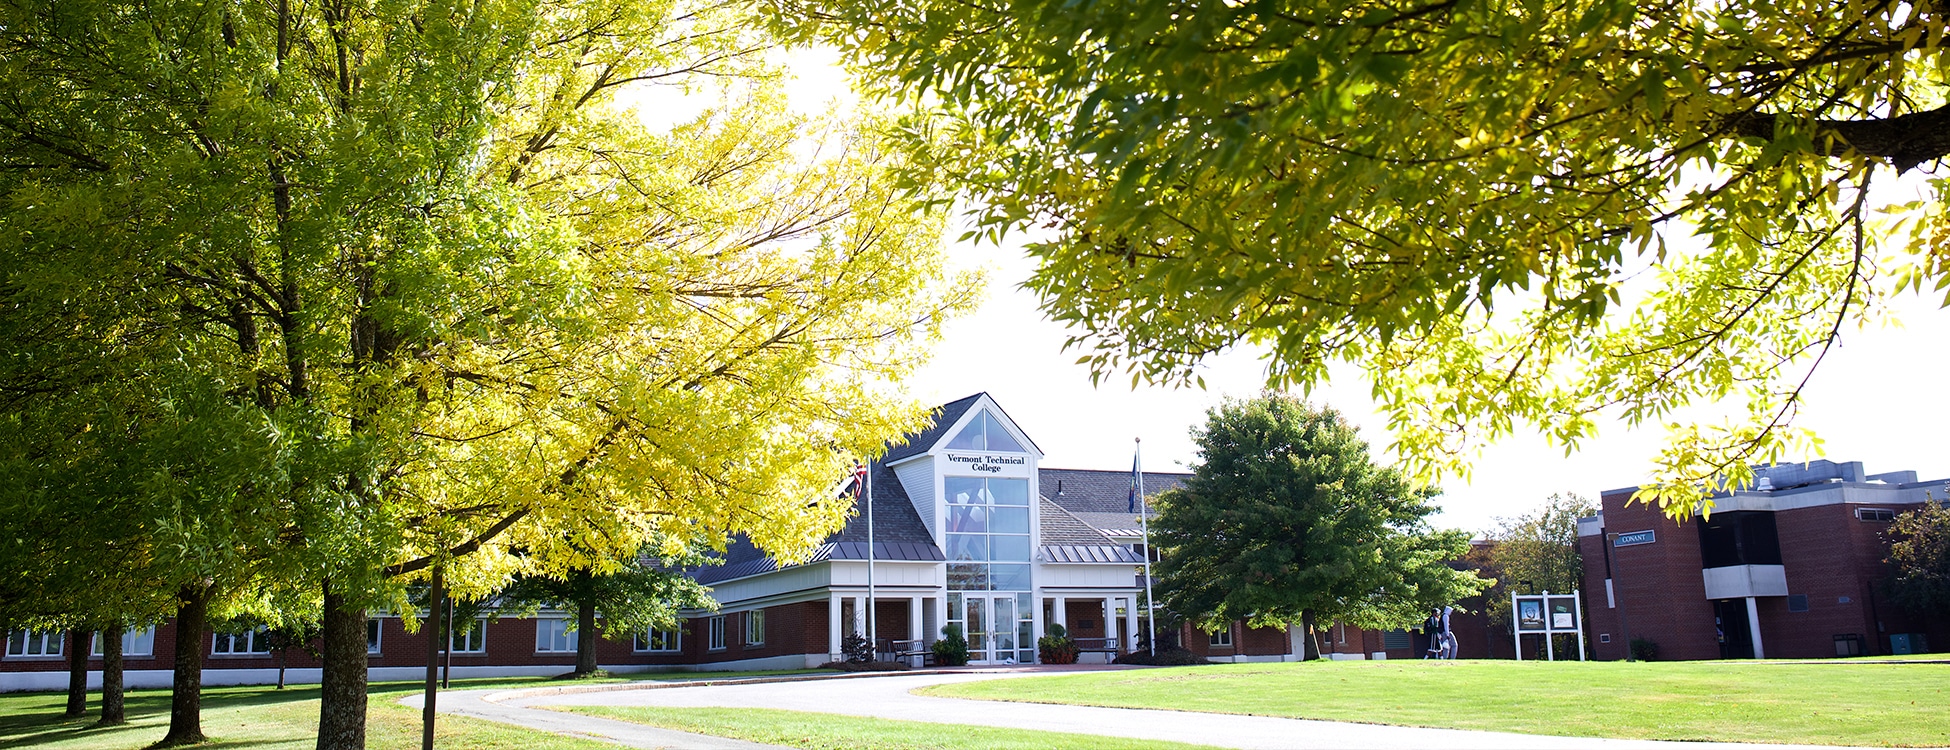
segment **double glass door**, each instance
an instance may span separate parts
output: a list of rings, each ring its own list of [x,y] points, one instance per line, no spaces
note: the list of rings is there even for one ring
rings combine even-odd
[[[1033,663],[1035,658],[1034,622],[1029,593],[1003,593],[963,592],[950,595],[950,619],[954,624],[961,625],[969,644],[970,662],[984,664]]]

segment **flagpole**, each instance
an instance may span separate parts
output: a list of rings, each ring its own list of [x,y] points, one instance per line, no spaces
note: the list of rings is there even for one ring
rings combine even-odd
[[[877,621],[874,569],[875,556],[874,541],[873,501],[871,489],[871,459],[868,460],[863,479],[865,492],[867,527],[867,575],[868,589],[866,618],[870,652],[874,661],[878,661]]]
[[[1138,495],[1140,504],[1140,517],[1142,533],[1144,541],[1144,565],[1147,631],[1146,639],[1147,651],[1155,656],[1155,640],[1157,632],[1155,626],[1155,603],[1152,597],[1151,544],[1148,529],[1148,501],[1145,496],[1141,467],[1141,438],[1134,438],[1134,462]]]

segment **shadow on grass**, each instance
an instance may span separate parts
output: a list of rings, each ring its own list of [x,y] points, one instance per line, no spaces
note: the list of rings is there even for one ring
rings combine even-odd
[[[0,747],[33,747],[67,743],[109,746],[142,746],[136,738],[166,728],[172,695],[166,688],[127,692],[125,699],[127,724],[99,726],[99,693],[90,693],[90,713],[82,717],[68,718],[64,716],[66,698],[64,693],[33,693],[0,695]],[[317,698],[316,686],[279,690],[267,687],[220,687],[206,690],[201,704],[205,711],[266,706]],[[250,747],[268,743],[254,741],[238,743],[219,741],[199,744],[195,747]]]

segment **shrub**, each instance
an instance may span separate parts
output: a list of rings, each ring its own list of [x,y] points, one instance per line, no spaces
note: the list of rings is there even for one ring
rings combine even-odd
[[[847,636],[842,641],[842,651],[845,661],[851,663],[866,663],[874,661],[874,655],[872,645],[866,638],[856,634]]]
[[[1642,661],[1656,661],[1659,653],[1659,647],[1655,640],[1644,638],[1633,638],[1630,643],[1629,647],[1631,655],[1636,659]]]
[[[1171,647],[1159,650],[1155,654],[1139,651],[1123,654],[1114,659],[1113,663],[1118,664],[1154,666],[1187,666],[1208,664],[1207,658],[1182,648]]]
[[[1050,623],[1046,629],[1047,635],[1039,639],[1037,643],[1041,661],[1045,664],[1074,664],[1078,661],[1079,649],[1074,640],[1068,637],[1066,629],[1059,623]]]
[[[939,666],[962,666],[967,664],[969,658],[968,645],[959,625],[950,624],[942,628],[943,639],[933,643],[931,649]]]

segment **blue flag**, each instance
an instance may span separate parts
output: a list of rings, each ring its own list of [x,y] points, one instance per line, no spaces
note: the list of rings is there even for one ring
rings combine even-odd
[[[1134,455],[1132,476],[1128,499],[1127,512],[1132,513],[1137,512],[1141,480],[1138,458]]]

